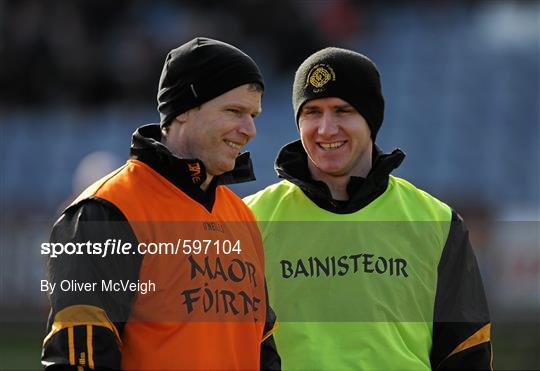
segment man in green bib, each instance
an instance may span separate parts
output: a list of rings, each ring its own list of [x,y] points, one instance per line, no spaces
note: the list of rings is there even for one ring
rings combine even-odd
[[[264,239],[269,296],[280,322],[275,338],[284,370],[364,370],[491,369],[490,320],[481,278],[463,221],[450,207],[404,180],[389,174],[403,162],[405,155],[398,148],[389,154],[383,153],[374,143],[383,120],[384,106],[379,73],[372,61],[359,53],[339,48],[325,48],[308,57],[296,71],[292,99],[301,140],[284,145],[277,157],[275,167],[281,181],[245,199],[257,218]]]

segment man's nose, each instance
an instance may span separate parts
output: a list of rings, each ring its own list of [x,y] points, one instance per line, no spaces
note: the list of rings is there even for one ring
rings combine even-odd
[[[334,118],[331,114],[327,113],[324,113],[321,118],[318,129],[318,134],[322,136],[328,137],[337,134],[339,130]]]
[[[255,123],[253,117],[249,116],[248,116],[242,124],[239,130],[239,132],[245,135],[250,139],[254,138],[256,135],[256,130]]]

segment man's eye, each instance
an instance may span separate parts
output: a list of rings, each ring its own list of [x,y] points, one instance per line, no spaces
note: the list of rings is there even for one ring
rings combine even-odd
[[[237,109],[233,108],[229,108],[225,110],[228,112],[232,112],[230,113],[238,114],[240,111]]]

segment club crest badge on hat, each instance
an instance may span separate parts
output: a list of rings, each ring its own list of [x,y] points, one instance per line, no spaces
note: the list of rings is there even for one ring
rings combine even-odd
[[[330,81],[334,81],[336,78],[334,70],[330,66],[326,64],[318,64],[312,67],[307,77],[306,86],[310,85],[314,88],[313,92],[317,93],[325,90],[324,86]]]

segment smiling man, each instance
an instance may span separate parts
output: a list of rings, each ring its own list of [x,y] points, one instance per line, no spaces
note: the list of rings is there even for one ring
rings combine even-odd
[[[276,172],[284,180],[244,199],[257,216],[263,236],[270,301],[280,320],[280,330],[275,336],[285,370],[372,370],[491,369],[490,321],[481,279],[462,219],[450,207],[404,180],[389,174],[405,159],[399,148],[386,155],[374,144],[383,120],[384,104],[378,70],[370,59],[353,51],[337,48],[326,48],[308,57],[296,72],[293,89],[293,106],[301,140],[283,146],[276,160]]]
[[[98,249],[109,241],[121,241],[125,249],[98,256],[89,249],[81,254],[50,257],[48,267],[51,286],[71,280],[96,289],[76,292],[52,290],[48,332],[43,345],[42,363],[47,370],[117,369],[136,370],[239,370],[280,369],[280,362],[273,339],[275,317],[268,304],[264,274],[264,262],[261,239],[250,210],[225,184],[254,180],[249,153],[241,153],[243,148],[256,134],[254,118],[261,113],[263,78],[256,64],[249,56],[229,44],[206,38],[197,38],[169,52],[162,71],[157,98],[161,124],[141,126],[133,134],[130,157],[126,164],[89,187],[64,212],[53,228],[51,242],[64,244],[90,241]],[[112,290],[111,287],[138,287],[140,282],[149,284],[152,290]]]

